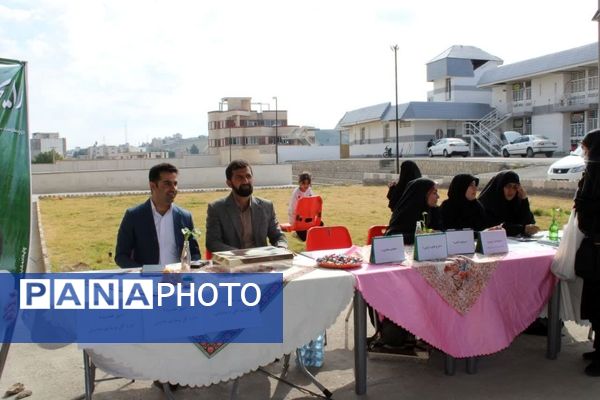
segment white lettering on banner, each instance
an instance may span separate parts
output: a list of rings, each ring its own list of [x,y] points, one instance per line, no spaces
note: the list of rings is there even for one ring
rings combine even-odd
[[[119,280],[115,279],[20,279],[19,308],[24,309],[146,309],[154,309],[154,288],[152,280],[136,279]],[[238,292],[240,301],[247,307],[255,307],[261,301],[261,289],[257,283],[239,283],[221,282],[216,285],[212,283],[204,283],[198,286],[197,291],[195,283],[179,283],[175,284],[160,282],[157,285],[157,307],[162,307],[165,299],[176,295],[178,307],[182,307],[183,299],[187,300],[185,306],[194,306],[196,297],[202,306],[209,307],[214,306],[219,300],[219,288],[225,288],[227,292],[227,306],[231,308],[236,301]],[[242,288],[234,292],[234,288]],[[89,285],[86,291],[86,285],[89,281]]]

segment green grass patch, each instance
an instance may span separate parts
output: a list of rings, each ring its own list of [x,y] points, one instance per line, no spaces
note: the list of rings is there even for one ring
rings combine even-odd
[[[108,269],[117,267],[113,259],[118,228],[126,209],[143,202],[148,198],[145,194],[134,196],[116,196],[47,198],[40,200],[40,205],[47,247],[53,271],[67,271],[93,269]],[[323,197],[323,220],[326,225],[343,225],[348,228],[355,244],[365,244],[368,228],[373,225],[387,225],[391,214],[387,206],[387,187],[380,186],[343,185],[341,186],[314,186],[314,191]],[[205,229],[207,205],[216,199],[226,196],[228,192],[218,191],[216,192],[190,193],[178,193],[176,204],[192,212],[195,224],[201,231],[200,245],[203,254],[205,250]],[[530,202],[538,224],[543,229],[547,229],[551,220],[551,208],[559,207],[564,210],[571,210],[572,200],[554,197],[540,196],[530,196]],[[291,193],[291,189],[255,189],[255,195],[273,201],[280,222],[287,222],[287,208]],[[291,249],[297,252],[304,250],[304,243],[288,234],[288,239]],[[564,213],[559,218],[559,224],[565,224],[568,214]],[[440,190],[440,202],[446,198],[446,190]]]

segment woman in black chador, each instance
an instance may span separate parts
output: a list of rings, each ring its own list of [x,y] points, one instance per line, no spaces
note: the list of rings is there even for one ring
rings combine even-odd
[[[583,232],[586,238],[590,238],[600,246],[600,130],[593,130],[586,134],[581,143],[586,164],[586,170],[579,183],[579,187],[575,199],[575,208],[577,212],[579,229]],[[585,373],[590,376],[600,376],[600,280],[584,279],[581,303],[581,318],[590,320],[594,333],[594,351],[583,354],[583,358],[592,362],[585,369]],[[599,260],[589,259],[589,263],[595,263],[597,269],[600,264]],[[598,256],[598,249],[595,254]]]
[[[418,178],[409,183],[399,201],[391,217],[386,235],[403,234],[404,244],[414,244],[415,236],[416,221],[423,220],[423,212],[428,212],[425,220],[426,226],[435,230],[442,230],[443,228],[441,213],[437,204],[439,197],[437,190],[437,186],[434,181],[426,178]]]
[[[479,199],[485,210],[487,217],[486,227],[501,226],[506,230],[508,236],[528,235],[532,235],[538,232],[539,228],[535,225],[535,219],[530,209],[529,203],[525,189],[521,186],[519,176],[514,172],[509,170],[500,172],[490,180],[480,194]]]
[[[398,182],[390,185],[387,195],[388,202],[388,206],[392,212],[395,210],[395,206],[397,205],[399,200],[404,192],[409,182],[422,176],[420,171],[418,167],[415,162],[408,160],[402,163],[400,168],[400,172]]]
[[[448,199],[443,202],[441,206],[442,217],[445,229],[472,229],[476,231],[480,231],[486,228],[486,217],[484,207],[476,198],[479,179],[469,174],[459,174],[454,177],[451,182],[448,191]]]

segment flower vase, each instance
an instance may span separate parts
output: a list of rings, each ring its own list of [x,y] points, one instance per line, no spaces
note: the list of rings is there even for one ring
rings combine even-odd
[[[191,270],[191,256],[189,242],[190,241],[186,240],[184,242],[182,251],[181,256],[181,271],[188,272]]]

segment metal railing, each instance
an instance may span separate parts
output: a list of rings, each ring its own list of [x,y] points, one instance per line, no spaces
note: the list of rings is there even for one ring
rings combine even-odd
[[[480,149],[490,156],[495,156],[500,155],[501,151],[502,143],[501,139],[495,134],[494,129],[498,127],[510,117],[510,114],[500,115],[496,108],[478,121],[474,122],[464,122],[465,139],[466,138],[471,141],[471,150],[473,153],[473,144],[477,144]]]

